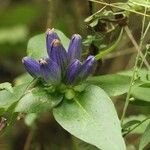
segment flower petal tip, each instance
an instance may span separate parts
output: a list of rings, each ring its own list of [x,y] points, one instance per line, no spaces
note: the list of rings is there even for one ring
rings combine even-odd
[[[55,39],[52,41],[52,46],[56,47],[57,46],[62,45],[60,41],[61,40]]]
[[[54,28],[50,29],[49,27],[46,31],[46,34],[51,34],[55,32],[55,29]]]
[[[73,37],[78,39],[82,39],[81,35],[77,34],[75,34],[71,37],[73,38]]]

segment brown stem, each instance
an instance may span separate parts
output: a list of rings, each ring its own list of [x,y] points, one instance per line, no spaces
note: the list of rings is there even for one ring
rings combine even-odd
[[[32,141],[33,134],[33,130],[31,129],[29,132],[29,133],[25,142],[24,149],[22,150],[30,150],[30,148]]]

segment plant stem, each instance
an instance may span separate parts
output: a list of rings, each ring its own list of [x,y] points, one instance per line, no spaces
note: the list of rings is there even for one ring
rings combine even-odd
[[[121,125],[123,125],[123,120],[125,116],[130,100],[130,98],[132,87],[134,84],[135,79],[138,68],[138,62],[140,58],[141,55],[141,53],[143,57],[143,54],[141,52],[143,42],[144,38],[143,40],[144,31],[145,21],[145,14],[144,16],[142,22],[142,24],[141,37],[139,46],[135,44],[134,43],[136,43],[136,42],[133,37],[132,34],[130,34],[131,38],[129,39],[131,39],[133,43],[137,48],[138,46],[138,53],[136,57],[136,61],[135,61],[133,73],[130,83],[129,90],[127,94],[126,101],[125,99],[125,104],[124,106],[122,115],[121,120]],[[147,8],[145,8],[145,10],[144,15],[145,13],[146,15]],[[143,62],[144,60],[144,59],[142,56]],[[149,70],[149,66],[148,64],[148,68]],[[130,31],[129,29],[128,31]]]
[[[122,115],[121,120],[121,126],[123,124],[123,120],[125,116],[127,109],[128,106],[130,101],[130,98],[132,87],[134,84],[135,78],[137,71],[137,66],[139,58],[139,54],[138,52],[135,63],[134,68],[133,74],[131,79],[129,88],[125,102],[125,105],[124,106]]]
[[[141,51],[142,46],[143,42],[143,35],[142,33],[141,38],[139,46],[138,45],[130,31],[130,30],[126,25],[125,30],[128,36],[133,44],[135,48],[138,52],[143,61],[145,65],[148,69],[149,70],[150,70],[150,66],[146,59],[145,58],[142,52]]]

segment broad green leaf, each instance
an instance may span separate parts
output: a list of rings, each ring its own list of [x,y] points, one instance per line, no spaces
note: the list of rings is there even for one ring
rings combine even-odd
[[[24,84],[17,86],[13,87],[13,91],[15,92],[11,93],[6,90],[4,90],[0,91],[0,108],[2,108],[6,109],[12,105],[13,103],[18,101],[24,93],[26,88],[28,85],[29,84]]]
[[[62,96],[60,95],[61,96],[53,95],[48,93],[42,88],[34,88],[34,89],[30,91],[23,97],[22,98],[18,103],[15,109],[15,112],[19,112],[32,113],[36,113],[40,112],[49,111],[54,107],[58,105],[61,101],[62,100]]]
[[[149,88],[137,86],[135,86],[132,88],[131,94],[136,100],[147,101],[145,102],[150,102],[150,86]]]
[[[0,86],[0,90],[4,90],[4,89],[12,93],[13,93],[13,89],[11,83],[7,82],[3,82],[5,83],[1,83]]]
[[[46,33],[42,33],[44,34],[40,34],[33,37],[29,40],[27,48],[27,55],[32,57],[36,59],[41,59],[39,58],[47,57],[46,41]],[[67,50],[69,43],[69,39],[60,31],[55,29],[55,30],[59,37],[62,43],[66,50]]]
[[[92,77],[88,78],[87,82],[93,84],[94,84],[100,87],[110,96],[116,96],[121,95],[127,92],[129,88],[130,82],[130,77],[126,76],[123,76],[115,74],[108,74],[110,75],[105,75]]]
[[[125,150],[125,144],[123,139],[121,133],[120,121],[119,120],[114,106],[111,100],[103,90],[97,86],[91,85],[86,88],[84,92],[78,95],[75,99],[71,101],[64,99],[62,103],[57,107],[53,109],[53,113],[56,120],[61,126],[73,135],[80,139],[97,147],[103,150]]]
[[[146,121],[139,126],[134,130],[133,129],[132,134],[142,134],[145,130],[149,123],[149,120]],[[138,115],[136,116],[129,116],[129,117],[124,119],[124,124],[125,124],[133,120],[136,120],[141,122],[142,121],[148,117],[144,115]],[[137,125],[138,124],[134,124],[133,126],[132,124],[132,128]]]
[[[140,141],[139,150],[144,150],[145,147],[149,144],[150,144],[150,122],[149,120],[149,124],[146,129],[142,136]]]

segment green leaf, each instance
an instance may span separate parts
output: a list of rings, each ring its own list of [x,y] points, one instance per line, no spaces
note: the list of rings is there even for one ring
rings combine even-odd
[[[137,78],[139,78],[139,80],[145,83],[150,83],[150,71],[145,69],[137,69],[138,73],[137,74]],[[119,72],[118,74],[126,76],[128,76],[132,77],[133,73],[133,69],[125,71],[122,72]]]
[[[121,95],[127,92],[129,88],[130,82],[130,77],[126,76],[123,76],[115,74],[109,74],[111,75],[106,75],[91,77],[87,79],[87,82],[93,84],[94,84],[100,87],[110,96],[116,96]]]
[[[150,144],[150,122],[142,136],[140,141],[139,150],[144,150],[145,147],[149,144]]]
[[[150,102],[150,88],[142,87],[138,86],[134,86],[132,89],[131,94],[136,100],[144,101],[149,102]]]
[[[47,57],[46,41],[46,34],[44,33],[42,34],[40,34],[33,37],[29,40],[27,48],[27,55],[32,57],[36,59],[41,59],[39,58]],[[60,31],[55,29],[55,30],[59,37],[62,43],[66,50],[68,47],[69,43],[69,39]]]
[[[124,124],[125,124],[131,121],[136,120],[140,122],[147,118],[147,116],[143,115],[139,115],[135,116],[129,116],[129,117],[124,119]],[[149,123],[148,119],[147,121],[146,121],[139,126],[131,132],[133,133],[131,134],[142,134],[145,130]],[[137,125],[138,124],[134,124],[133,126],[132,124],[132,128]]]
[[[61,96],[53,95],[48,93],[42,88],[35,88],[31,90],[23,97],[22,98],[18,103],[15,109],[15,112],[19,112],[32,113],[38,113],[46,111],[50,111],[53,107],[57,106],[61,101],[62,100],[62,96],[60,95]]]
[[[57,107],[53,109],[53,113],[56,120],[61,126],[73,135],[80,139],[97,147],[103,150],[126,150],[125,146],[124,141],[121,134],[121,129],[119,120],[115,109],[113,104],[111,100],[103,90],[97,86],[91,85],[86,88],[84,92],[80,94],[72,101],[71,101],[64,99],[63,103]]]
[[[124,123],[122,128],[125,130],[133,126],[134,125],[138,124],[142,121],[136,120],[132,120],[128,122],[126,122],[125,125]]]
[[[13,103],[18,101],[24,93],[26,88],[28,85],[29,84],[24,84],[17,86],[13,87],[13,91],[15,92],[11,93],[6,90],[4,90],[0,91],[0,108],[2,108],[6,109],[10,107]]]
[[[11,83],[7,82],[3,82],[5,83],[1,83],[0,86],[0,90],[4,90],[4,89],[10,92],[11,93],[13,93],[13,89]]]

